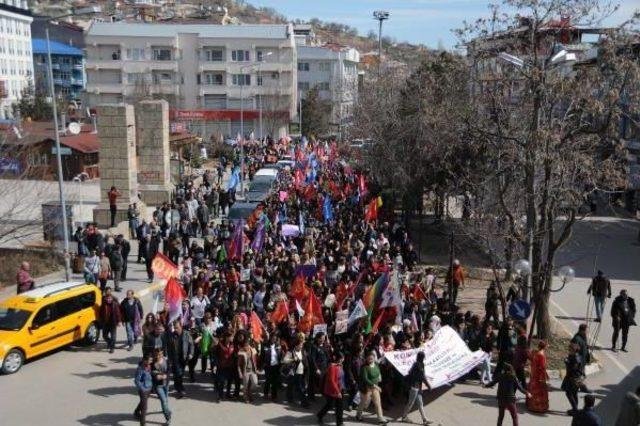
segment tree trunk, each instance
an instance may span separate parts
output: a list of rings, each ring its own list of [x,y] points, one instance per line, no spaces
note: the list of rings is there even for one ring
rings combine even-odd
[[[551,319],[549,310],[551,293],[550,290],[552,283],[552,273],[550,268],[546,268],[543,281],[543,286],[540,297],[538,299],[539,305],[537,311],[537,336],[541,339],[548,339],[551,335]]]

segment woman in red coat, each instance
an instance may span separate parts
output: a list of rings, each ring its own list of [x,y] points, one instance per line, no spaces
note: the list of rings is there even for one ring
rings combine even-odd
[[[546,342],[540,341],[538,344],[538,350],[533,352],[531,359],[531,371],[528,391],[531,395],[531,397],[527,399],[527,407],[531,412],[543,413],[547,412],[549,408],[549,397],[547,383],[548,378],[546,368],[546,356],[545,354]]]
[[[323,418],[332,407],[335,407],[336,421],[337,426],[343,425],[343,397],[342,393],[344,388],[344,372],[342,366],[344,359],[343,353],[338,352],[334,354],[333,361],[329,366],[325,374],[323,393],[327,401],[317,415],[319,422],[322,423]]]

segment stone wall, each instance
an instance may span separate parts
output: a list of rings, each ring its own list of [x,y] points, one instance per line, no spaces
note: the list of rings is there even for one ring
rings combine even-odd
[[[138,170],[137,177],[140,191],[143,201],[149,205],[157,205],[170,200],[172,188],[171,183],[169,133],[169,104],[164,100],[141,101],[136,108],[138,159]]]

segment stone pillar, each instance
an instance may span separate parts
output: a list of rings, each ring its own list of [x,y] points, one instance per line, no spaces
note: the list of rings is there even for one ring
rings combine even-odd
[[[138,155],[138,173],[137,177],[142,198],[147,205],[158,205],[164,202],[170,202],[172,190],[170,168],[169,125],[169,106],[166,100],[151,100],[140,102],[136,108]]]
[[[136,133],[134,109],[132,105],[118,104],[114,105],[102,105],[97,107],[97,120],[98,136],[100,143],[99,160],[100,182],[100,204],[94,210],[94,221],[98,223],[98,227],[108,227],[110,223],[110,212],[108,196],[111,187],[115,186],[121,195],[117,198],[117,210],[116,223],[127,221],[127,210],[130,203],[137,203],[141,212],[145,212],[145,207],[138,198],[138,190],[136,156]]]

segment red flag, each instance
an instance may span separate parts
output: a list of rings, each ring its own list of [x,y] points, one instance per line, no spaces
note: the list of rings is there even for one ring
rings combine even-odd
[[[315,324],[323,323],[323,318],[321,306],[314,293],[310,292],[305,309],[305,315],[300,320],[299,327],[300,331],[307,332],[311,331]]]
[[[288,319],[289,311],[287,302],[281,299],[277,304],[275,309],[271,316],[271,318],[276,325]]]
[[[337,288],[336,292],[336,296],[335,311],[340,310],[342,309],[342,305],[347,297],[349,293],[349,291],[347,287],[344,282],[340,282]]]
[[[160,279],[167,279],[174,278],[178,276],[178,267],[166,256],[159,252],[158,252],[154,258],[151,265],[153,273],[157,275]]]
[[[377,198],[373,198],[369,203],[366,210],[365,217],[365,221],[370,222],[376,220],[378,216],[378,203]]]
[[[251,333],[253,340],[257,343],[262,343],[262,338],[263,326],[262,322],[254,310],[253,312],[252,310],[250,318],[250,327]]]
[[[421,301],[427,298],[424,292],[419,284],[415,284],[414,286],[413,293],[412,293],[415,300],[420,301]]]
[[[372,333],[375,334],[377,333],[382,319],[385,315],[385,311],[383,310],[379,315],[374,323],[372,327]]]
[[[288,295],[298,300],[302,300],[306,298],[309,294],[309,290],[306,285],[305,276],[299,273],[294,280],[291,287]]]
[[[359,178],[359,182],[358,180],[360,192],[361,197],[364,196],[365,193],[366,195],[367,189],[364,175],[360,173]]]
[[[165,290],[165,300],[169,307],[169,322],[170,322],[176,319],[180,316],[182,312],[181,307],[182,302],[187,296],[183,288],[174,278],[170,278],[167,283]]]

